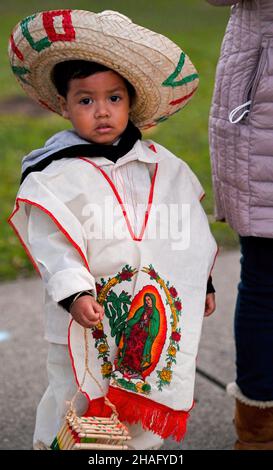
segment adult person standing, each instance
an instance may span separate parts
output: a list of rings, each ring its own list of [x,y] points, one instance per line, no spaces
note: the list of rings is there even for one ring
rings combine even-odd
[[[235,425],[238,438],[235,445],[235,449],[273,449],[273,131],[273,0],[206,0],[211,4],[221,6],[232,5],[231,14],[225,35],[217,68],[215,87],[210,118],[210,147],[217,220],[226,220],[239,235],[242,255],[241,260],[241,280],[239,284],[235,316],[236,363],[237,371],[236,383],[228,385],[228,392],[236,398]]]

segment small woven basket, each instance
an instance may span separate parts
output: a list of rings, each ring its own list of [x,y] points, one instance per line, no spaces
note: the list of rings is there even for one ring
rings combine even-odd
[[[69,408],[65,417],[64,423],[51,445],[51,450],[86,450],[90,449],[95,450],[127,450],[126,441],[131,439],[127,428],[123,423],[119,421],[118,414],[116,408],[107,397],[104,397],[105,404],[112,409],[112,415],[109,417],[81,417],[77,416],[74,406],[74,402],[84,383],[87,373],[95,381],[103,394],[105,394],[101,386],[90,370],[88,364],[88,346],[87,331],[85,328],[85,373],[76,393],[69,404]]]
[[[86,450],[90,449],[111,450],[125,450],[128,448],[125,442],[131,438],[125,425],[119,421],[118,417],[113,413],[111,417],[107,418],[95,417],[78,417],[75,412],[70,410],[67,414],[63,425],[56,437],[51,446],[51,450]]]

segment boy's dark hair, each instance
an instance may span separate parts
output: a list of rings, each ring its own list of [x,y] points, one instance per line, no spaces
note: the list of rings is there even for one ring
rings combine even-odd
[[[101,72],[113,70],[103,65],[95,62],[80,60],[71,60],[58,63],[54,67],[51,75],[52,81],[60,95],[66,98],[69,87],[70,80],[78,78],[85,78],[96,73]],[[122,77],[126,85],[131,105],[135,96],[135,90],[131,83],[127,81],[124,77]]]

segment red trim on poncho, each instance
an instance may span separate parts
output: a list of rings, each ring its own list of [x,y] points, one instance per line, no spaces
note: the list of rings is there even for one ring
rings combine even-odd
[[[158,169],[158,162],[156,165],[154,173],[152,178],[151,183],[148,201],[147,208],[145,212],[145,216],[139,236],[136,235],[133,230],[125,208],[124,202],[123,202],[117,189],[113,182],[104,170],[94,162],[84,157],[78,157],[82,160],[92,165],[99,170],[104,177],[106,179],[115,195],[117,200],[121,207],[124,218],[125,218],[128,229],[131,236],[134,241],[141,241],[143,237],[145,231],[149,216],[153,201],[154,188]],[[149,147],[153,152],[157,153],[155,146],[152,143]]]
[[[58,228],[72,245],[78,252],[82,259],[86,268],[90,273],[90,268],[87,260],[83,252],[78,244],[73,240],[69,234],[55,217],[50,211],[41,205],[33,201],[27,199],[21,198],[17,198],[16,201],[14,210],[8,219],[8,222],[11,226],[15,232],[19,239],[29,258],[39,275],[40,272],[36,263],[27,247],[11,219],[15,216],[14,215],[20,210],[20,203],[28,204],[28,205],[37,207],[38,208],[48,215]]]
[[[149,430],[159,435],[164,439],[171,437],[178,442],[182,440],[186,432],[187,420],[189,416],[189,411],[179,410],[174,410],[164,405],[134,393],[125,391],[125,390],[110,386],[107,398],[116,406],[120,420],[131,424],[140,422],[145,430]],[[89,402],[89,406],[84,416],[98,416],[109,417],[113,411],[105,404],[103,396],[98,399]]]

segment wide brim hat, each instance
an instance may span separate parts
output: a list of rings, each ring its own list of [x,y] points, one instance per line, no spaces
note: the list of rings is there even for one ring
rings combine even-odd
[[[135,87],[136,95],[130,113],[130,118],[138,128],[149,128],[164,120],[181,109],[192,97],[198,85],[198,76],[195,68],[188,57],[181,48],[165,36],[135,24],[127,17],[115,11],[105,11],[98,13],[81,10],[53,10],[34,14],[26,18],[16,25],[11,36],[9,46],[9,55],[12,69],[20,84],[28,95],[44,107],[61,115],[61,109],[57,98],[58,93],[52,81],[52,70],[57,63],[69,60],[85,60],[100,63],[112,69],[128,80]]]

